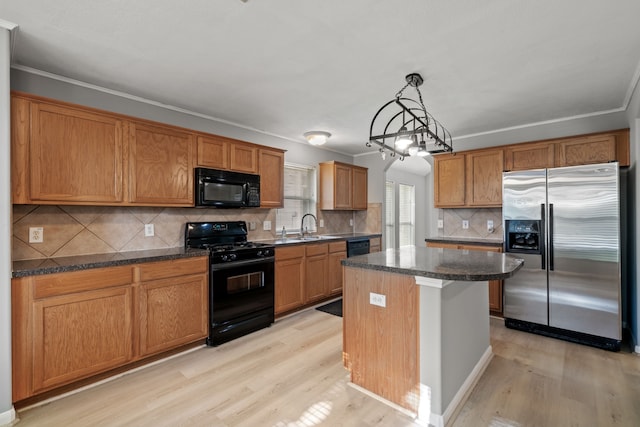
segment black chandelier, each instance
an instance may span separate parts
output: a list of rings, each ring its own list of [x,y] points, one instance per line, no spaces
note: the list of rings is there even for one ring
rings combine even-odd
[[[396,94],[395,98],[382,106],[375,115],[371,123],[369,141],[365,144],[369,147],[377,145],[384,160],[387,150],[391,156],[399,155],[401,160],[409,156],[415,155],[423,157],[433,153],[453,152],[452,138],[448,130],[444,127],[426,110],[419,87],[423,82],[423,78],[418,73],[413,73],[406,76],[406,85]],[[418,95],[418,101],[410,98],[403,97],[404,90],[409,86],[414,87]]]

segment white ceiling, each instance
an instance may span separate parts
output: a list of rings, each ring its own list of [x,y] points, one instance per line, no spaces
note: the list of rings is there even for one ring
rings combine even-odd
[[[407,73],[418,72],[426,79],[421,88],[427,108],[456,138],[544,121],[625,109],[637,81],[640,61],[640,0],[561,0],[449,0],[347,0],[195,0],[180,2],[173,0],[55,0],[1,0],[0,18],[19,25],[12,64],[28,67],[178,107],[302,143],[304,131],[325,130],[334,134],[325,147],[351,155],[375,150],[364,146],[373,114],[402,88]]]

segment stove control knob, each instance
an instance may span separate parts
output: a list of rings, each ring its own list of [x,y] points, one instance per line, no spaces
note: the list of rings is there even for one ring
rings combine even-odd
[[[237,254],[233,253],[229,254],[229,260],[232,261],[236,259],[237,258]]]
[[[228,261],[228,256],[226,254],[222,254],[224,255],[221,255],[221,260],[225,262]]]
[[[266,256],[264,255],[262,250],[258,250],[256,254],[259,257]]]

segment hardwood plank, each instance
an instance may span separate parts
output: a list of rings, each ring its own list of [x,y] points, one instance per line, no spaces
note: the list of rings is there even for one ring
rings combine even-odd
[[[203,347],[40,406],[18,409],[19,426],[63,425],[68,426],[210,426],[217,427],[242,426],[344,426],[415,427],[418,423],[384,404],[348,386],[348,373],[342,366],[342,319],[313,309],[279,319],[273,326],[214,348]],[[494,358],[455,419],[450,422],[452,427],[481,426],[640,426],[640,357],[627,351],[614,353],[504,328],[502,320],[491,318],[491,333]]]

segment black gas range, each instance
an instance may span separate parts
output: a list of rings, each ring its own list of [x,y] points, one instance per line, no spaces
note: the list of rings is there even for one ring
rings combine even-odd
[[[193,248],[208,249],[210,254],[209,297],[210,330],[207,344],[215,346],[271,325],[274,320],[274,246],[266,244],[247,241],[247,226],[245,221],[234,221],[230,222],[190,222],[185,225],[185,248]]]

